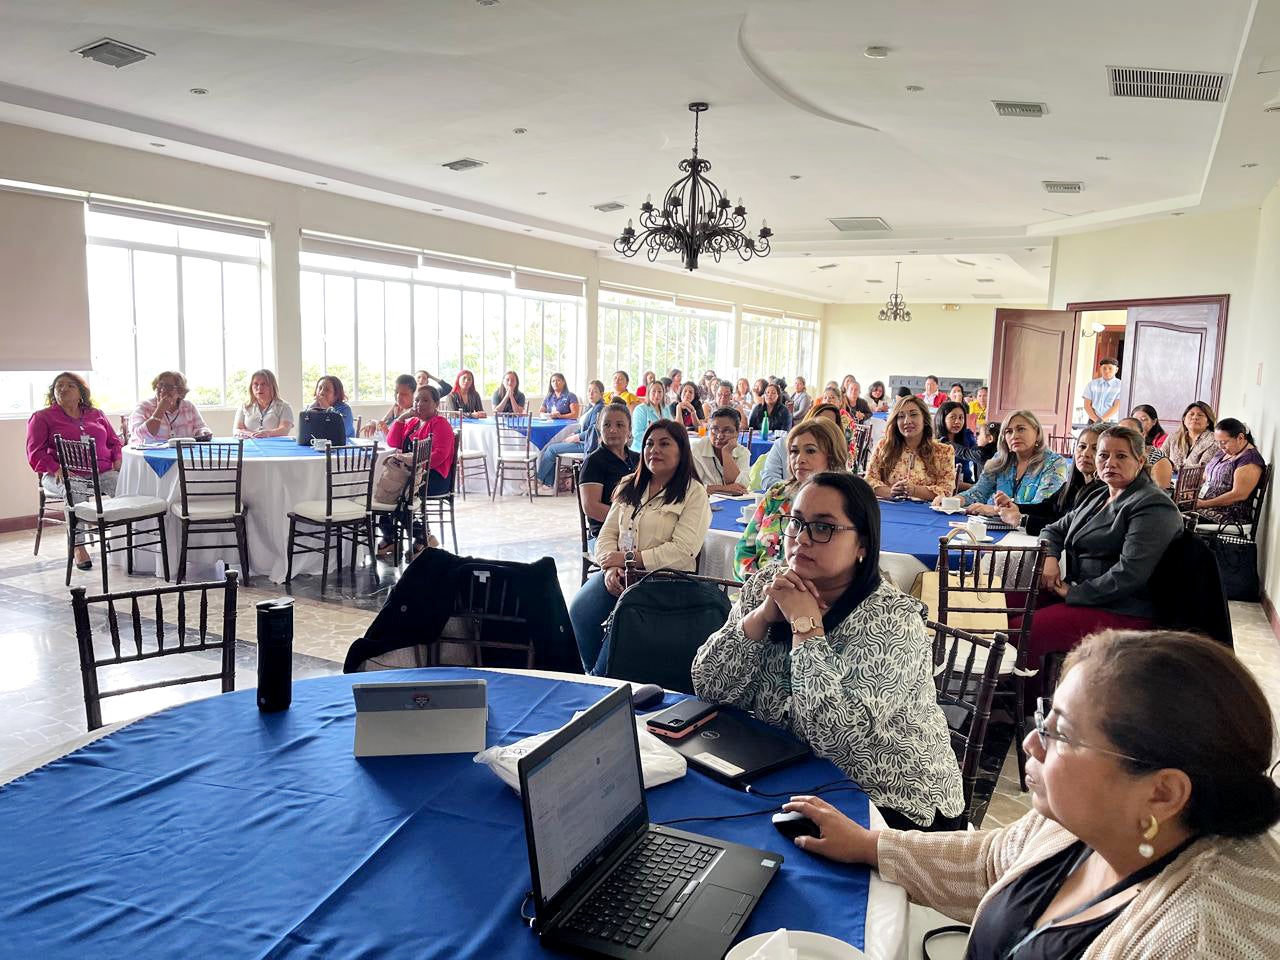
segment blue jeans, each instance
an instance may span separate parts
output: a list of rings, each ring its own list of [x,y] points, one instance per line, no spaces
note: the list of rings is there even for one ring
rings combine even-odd
[[[604,622],[613,610],[617,599],[605,586],[603,571],[592,574],[575,595],[569,606],[569,615],[585,672],[594,675],[601,675],[606,664],[608,652],[604,647]]]
[[[537,470],[538,479],[544,486],[552,486],[555,482],[555,459],[558,454],[585,452],[583,442],[561,442],[546,445],[541,452]]]

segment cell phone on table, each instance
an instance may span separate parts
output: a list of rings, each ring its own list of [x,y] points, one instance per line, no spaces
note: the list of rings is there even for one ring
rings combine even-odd
[[[691,698],[678,703],[659,714],[647,720],[646,725],[650,732],[669,739],[682,739],[715,717],[718,711],[717,705]]]

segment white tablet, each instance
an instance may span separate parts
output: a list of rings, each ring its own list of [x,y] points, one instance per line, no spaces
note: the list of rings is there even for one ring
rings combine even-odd
[[[486,680],[459,680],[353,684],[352,688],[356,709],[354,752],[356,757],[452,753],[474,753],[484,750],[487,715]]]

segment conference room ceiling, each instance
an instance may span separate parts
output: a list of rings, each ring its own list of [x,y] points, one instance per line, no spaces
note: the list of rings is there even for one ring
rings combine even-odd
[[[212,4],[163,0],[9,0],[0,9],[0,119],[117,144],[176,156],[596,249],[613,258],[612,239],[648,193],[662,195],[691,146],[690,99],[708,100],[701,141],[712,179],[747,205],[753,230],[764,216],[777,237],[767,261],[704,263],[703,274],[830,302],[883,300],[892,292],[894,261],[902,259],[902,290],[912,301],[1035,302],[1046,297],[1053,236],[1192,210],[1257,203],[1280,174],[1280,113],[1263,114],[1262,103],[1280,98],[1280,0],[1229,0],[1209,5],[1191,0],[1079,0],[1071,4],[839,0],[769,3],[740,0],[648,0],[628,5],[580,0],[363,0],[359,3],[227,0]],[[1111,97],[1108,66],[1226,73],[1225,103]],[[70,52],[105,35],[154,52],[154,56],[118,71]],[[881,216],[891,229],[871,234],[840,232],[829,219]],[[1046,104],[1043,118],[1001,117],[995,99]],[[1079,194],[1047,194],[1042,181],[1082,181]],[[463,157],[485,165],[462,173],[441,165]],[[626,209],[603,214],[592,207],[612,200]],[[883,59],[863,55],[868,45],[889,48]]]

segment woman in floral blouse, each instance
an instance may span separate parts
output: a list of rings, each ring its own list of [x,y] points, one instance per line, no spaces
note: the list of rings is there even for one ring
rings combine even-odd
[[[930,500],[942,496],[950,496],[955,488],[956,472],[953,448],[934,439],[932,421],[934,410],[918,397],[906,396],[897,401],[889,415],[885,434],[878,443],[868,464],[865,478],[877,496],[885,499],[908,497]]]
[[[1001,426],[997,454],[988,461],[978,482],[960,495],[965,504],[966,513],[995,517],[1008,501],[1021,504],[1041,503],[1054,495],[1068,482],[1071,464],[1066,458],[1047,448],[1042,426],[1034,413],[1025,409],[1010,413]],[[1003,494],[999,506],[996,499]]]
[[[840,429],[827,417],[811,417],[792,429],[786,438],[788,466],[793,479],[777,482],[766,491],[735,550],[734,563],[735,578],[742,580],[759,569],[766,561],[779,558],[782,552],[782,532],[789,516],[792,498],[800,485],[811,476],[824,471],[842,469],[845,459],[844,438]]]

